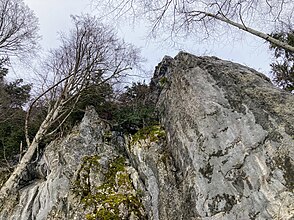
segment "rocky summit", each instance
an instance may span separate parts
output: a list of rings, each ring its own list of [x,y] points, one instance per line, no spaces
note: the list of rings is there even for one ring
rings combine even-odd
[[[156,104],[156,108],[160,118],[160,124],[141,129],[134,136],[115,131],[110,125],[100,119],[95,110],[89,107],[80,125],[73,128],[71,133],[50,143],[40,155],[40,159],[27,170],[18,189],[0,205],[0,220],[88,219],[118,219],[203,220],[294,219],[294,95],[273,86],[269,79],[260,73],[250,68],[214,57],[198,57],[181,51],[175,58],[165,57],[157,67],[150,84],[152,91],[150,97]]]

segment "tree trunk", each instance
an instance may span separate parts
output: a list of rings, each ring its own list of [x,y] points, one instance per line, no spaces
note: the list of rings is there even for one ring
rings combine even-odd
[[[37,148],[39,143],[46,133],[51,125],[52,122],[57,118],[60,111],[62,107],[62,105],[60,105],[55,108],[52,109],[47,115],[45,119],[42,123],[32,142],[25,153],[20,162],[15,169],[9,178],[1,188],[0,193],[0,207],[2,203],[3,204],[4,199],[11,193],[13,189],[18,187],[17,186],[22,176],[23,171],[25,170],[27,166],[31,161],[34,154]]]
[[[14,171],[10,176],[9,178],[2,187],[0,191],[0,204],[2,203],[4,199],[8,196],[13,188],[16,188],[17,184],[18,184],[21,177],[22,172],[24,171],[31,160],[38,146],[38,142],[37,141],[33,141],[27,151]]]
[[[235,22],[227,18],[212,14],[211,13],[203,12],[205,15],[216,19],[224,22],[228,24],[238,28],[251,34],[266,40],[267,41],[273,44],[286,50],[294,53],[294,47],[286,43],[276,39],[267,34],[245,26],[245,25]]]

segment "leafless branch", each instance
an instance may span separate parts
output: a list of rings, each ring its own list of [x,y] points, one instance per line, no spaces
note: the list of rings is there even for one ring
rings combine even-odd
[[[192,33],[201,38],[205,32],[209,37],[213,33],[217,35],[225,23],[228,27],[236,27],[257,37],[264,39],[269,42],[279,46],[289,51],[294,51],[292,46],[275,40],[268,36],[268,33],[275,31],[279,24],[292,23],[293,19],[293,15],[294,1],[278,0],[280,1],[258,0],[222,0],[224,1],[212,0],[208,1],[204,0],[157,0],[139,1],[131,1],[132,6],[136,10],[135,14],[144,14],[147,19],[151,22],[151,32],[152,36],[159,36],[155,33],[170,33],[170,37],[186,35]],[[111,6],[110,8],[115,11],[116,6],[120,8],[119,13],[125,13],[127,17],[131,15],[126,11],[121,8],[131,2],[128,0],[114,0],[108,2]],[[101,2],[101,0],[95,0],[95,2]]]
[[[0,3],[0,55],[19,56],[25,54],[31,54],[35,52],[38,47],[38,41],[40,37],[38,34],[38,21],[34,14],[23,2],[23,0],[1,0]]]

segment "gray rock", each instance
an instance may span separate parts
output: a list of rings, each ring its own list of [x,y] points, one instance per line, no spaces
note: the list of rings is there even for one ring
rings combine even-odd
[[[177,210],[177,215],[173,217],[173,209],[166,209],[166,213],[159,214],[159,219],[289,219],[294,217],[293,173],[294,133],[294,96],[275,87],[270,83],[269,79],[254,70],[244,66],[212,57],[198,57],[185,53],[179,53],[171,63],[172,67],[165,76],[167,82],[160,94],[158,105],[162,115],[162,122],[167,134],[167,150],[170,154],[176,168],[175,180],[177,181],[175,186],[181,197],[175,192],[173,198],[159,197],[158,210],[169,200],[174,200],[177,205],[173,208],[181,207]],[[170,166],[166,170],[173,170]],[[159,177],[158,182],[164,177]]]
[[[107,214],[108,218],[131,219],[189,220],[274,219],[294,219],[294,167],[293,163],[294,145],[294,96],[273,86],[267,77],[247,67],[213,57],[198,57],[181,52],[175,58],[165,57],[157,67],[151,83],[152,93],[149,97],[157,103],[157,108],[161,118],[161,125],[150,127],[144,135],[125,136],[110,130],[109,126],[100,121],[93,108],[88,110],[81,124],[66,137],[55,141],[47,146],[34,171],[35,179],[26,182],[26,186],[20,189],[18,194],[12,195],[0,209],[0,220],[13,219],[31,220],[29,219],[98,219]]]
[[[111,133],[108,126],[99,119],[97,114],[93,109],[89,109],[86,113],[79,127],[74,128],[72,132],[65,138],[53,142],[47,146],[43,155],[36,168],[37,176],[41,179],[35,179],[19,190],[18,194],[9,198],[0,210],[0,220],[10,220],[79,219],[85,219],[87,215],[95,216],[97,207],[92,207],[100,203],[95,200],[100,194],[98,188],[104,189],[105,182],[110,183],[109,179],[113,180],[113,187],[107,186],[112,192],[104,192],[103,196],[110,201],[115,201],[119,204],[111,204],[110,210],[120,207],[119,213],[120,219],[128,219],[128,215],[133,219],[146,216],[144,210],[137,195],[137,191],[133,188],[131,179],[129,177],[131,174],[139,176],[133,168],[128,165],[128,161],[122,158],[115,147],[104,142],[103,140],[106,132]],[[117,145],[121,144],[121,137],[116,136],[115,140],[120,140]],[[138,203],[134,209],[134,201]],[[117,166],[113,172],[113,166]],[[91,203],[86,202],[91,199]],[[109,206],[109,204],[104,204],[104,206]]]

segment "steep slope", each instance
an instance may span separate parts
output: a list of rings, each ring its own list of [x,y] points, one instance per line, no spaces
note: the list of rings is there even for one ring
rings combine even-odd
[[[167,149],[175,167],[175,178],[177,191],[180,195],[175,194],[174,198],[163,198],[173,202],[176,210],[162,210],[163,219],[167,219],[174,212],[178,213],[171,219],[289,219],[294,216],[294,199],[293,195],[294,173],[293,159],[294,147],[294,96],[274,87],[266,77],[252,69],[213,57],[198,57],[185,53],[180,53],[173,59],[168,58],[163,63],[163,68],[159,66],[155,75],[154,83],[166,82],[160,95],[158,105],[162,114],[162,123],[165,128],[167,136]],[[169,63],[167,69],[165,63]]]
[[[133,136],[127,136],[111,130],[109,126],[101,121],[93,109],[89,109],[79,127],[75,128],[67,137],[53,142],[46,148],[39,162],[30,171],[30,178],[25,178],[18,191],[0,206],[0,219],[126,219],[158,219],[162,220],[195,219],[228,219],[294,219],[294,139],[294,96],[273,86],[265,76],[247,67],[213,57],[197,57],[190,54],[181,52],[175,58],[167,57],[157,66],[151,83],[152,91],[151,98],[157,102],[157,108],[161,118],[161,124],[148,127],[141,130]]]
[[[130,166],[128,161],[124,156],[124,140],[122,136],[112,134],[107,125],[100,120],[95,110],[89,108],[84,117],[80,125],[73,130],[67,137],[53,142],[47,146],[41,159],[35,167],[30,167],[29,174],[32,178],[20,187],[19,191],[6,200],[6,203],[0,206],[0,220],[11,220],[72,219],[145,219],[145,214],[142,202],[143,196],[138,194],[139,184],[136,171]],[[136,184],[136,189],[132,184]]]

